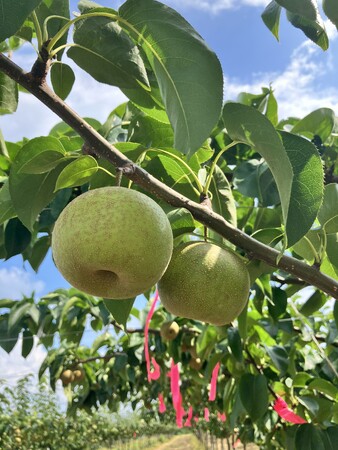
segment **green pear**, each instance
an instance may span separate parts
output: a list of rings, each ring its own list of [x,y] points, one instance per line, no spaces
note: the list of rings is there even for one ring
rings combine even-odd
[[[179,332],[180,328],[176,321],[169,321],[163,323],[160,329],[160,334],[162,338],[162,339],[171,340],[175,339]]]
[[[137,191],[121,187],[103,187],[86,192],[69,203],[60,215],[55,224],[52,237],[52,248],[54,261],[59,271],[71,285],[89,294],[110,299],[127,299],[147,291],[160,279],[167,267],[172,254],[173,238],[170,224],[165,213],[157,203],[147,196]]]
[[[73,371],[74,381],[81,381],[84,377],[84,371],[81,369],[76,369]]]
[[[200,358],[194,358],[192,357],[189,362],[189,366],[193,369],[196,370],[200,370],[203,364]]]
[[[60,378],[61,379],[64,386],[66,386],[74,381],[74,375],[72,371],[73,370],[67,369],[61,373]]]
[[[205,322],[216,325],[223,325],[231,322],[241,313],[249,297],[250,279],[248,271],[245,264],[239,256],[214,244],[202,242],[190,242],[182,245],[174,250],[171,261],[166,272],[158,284],[159,295],[164,306],[169,312],[175,315]]]

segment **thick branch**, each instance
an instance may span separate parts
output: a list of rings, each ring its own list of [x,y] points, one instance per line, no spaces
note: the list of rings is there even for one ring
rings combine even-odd
[[[317,269],[289,256],[284,256],[278,260],[279,252],[266,245],[259,242],[234,227],[221,216],[211,211],[206,206],[198,204],[183,196],[161,182],[131,161],[106,140],[61,100],[48,86],[45,82],[41,84],[36,83],[33,78],[5,56],[0,53],[0,70],[6,74],[30,92],[55,113],[81,136],[92,151],[101,157],[106,159],[122,170],[125,175],[147,191],[175,207],[188,209],[195,219],[199,221],[248,253],[248,255],[264,262],[273,267],[280,268],[307,283],[314,286],[335,298],[338,298],[338,283],[333,279],[323,274]]]

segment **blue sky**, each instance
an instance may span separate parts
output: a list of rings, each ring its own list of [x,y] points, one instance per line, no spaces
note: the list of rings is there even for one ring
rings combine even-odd
[[[288,24],[283,14],[280,31],[280,43],[275,39],[262,22],[260,15],[269,0],[169,0],[163,2],[175,8],[193,25],[219,57],[224,71],[224,100],[233,99],[242,91],[259,93],[262,86],[272,85],[279,103],[280,119],[293,115],[301,117],[319,107],[330,107],[338,112],[338,87],[336,79],[338,66],[338,43],[337,34],[332,24],[324,23],[331,38],[331,48],[325,53],[307,40],[300,31]],[[21,257],[16,257],[4,262],[0,262],[0,298],[20,298],[23,293],[28,295],[33,291],[40,295],[68,285],[55,268],[49,255],[36,275],[27,264],[23,265]],[[34,98],[26,94],[21,94],[19,107],[17,113],[11,116],[0,116],[0,127],[6,140],[17,141],[25,136],[30,138],[46,134],[59,120]],[[104,120],[111,110],[124,100],[124,96],[115,88],[98,84],[78,68],[76,72],[77,80],[73,90],[67,101],[80,115]],[[18,347],[9,358],[0,348],[0,378],[6,376],[13,380],[12,372],[27,373],[37,368],[44,356],[43,349],[36,349],[26,361],[22,360]],[[36,55],[27,46],[24,50],[14,56],[13,60],[29,71]],[[102,5],[116,8],[123,2],[96,0]],[[72,10],[76,10],[76,2],[72,2]],[[10,372],[2,368],[11,366]]]

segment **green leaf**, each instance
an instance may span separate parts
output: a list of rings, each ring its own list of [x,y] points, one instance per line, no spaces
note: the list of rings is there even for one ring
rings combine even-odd
[[[110,14],[111,18],[101,17],[91,17],[86,20],[82,20],[76,23],[73,39],[76,46],[72,47],[68,50],[67,54],[78,65],[98,81],[104,83],[122,88],[141,88],[148,89],[149,83],[145,67],[138,48],[117,22],[118,16],[115,10],[108,8],[94,8],[90,12]]]
[[[329,108],[321,108],[312,112],[296,123],[291,130],[292,133],[297,134],[303,134],[307,137],[312,139],[315,135],[320,137],[322,142],[325,142],[326,140],[331,134],[335,125],[336,120],[334,111]]]
[[[106,346],[113,346],[114,344],[114,340],[112,336],[109,332],[104,332],[104,333],[98,336],[94,341],[91,346],[90,351],[91,354],[95,354],[101,347]]]
[[[50,247],[50,237],[48,236],[43,236],[37,240],[34,245],[32,249],[31,253],[28,258],[28,261],[35,272],[37,272],[48,251]]]
[[[318,13],[318,8],[315,0],[275,0],[279,5],[292,12],[295,14],[301,15],[309,20],[316,20]]]
[[[157,155],[148,162],[146,168],[147,172],[153,175],[168,186],[173,188],[180,193],[192,199],[198,199],[196,193],[193,189],[195,183],[193,180],[189,170],[181,163],[169,156],[164,155],[157,151]]]
[[[23,148],[21,163],[18,173],[33,174],[40,174],[48,172],[57,166],[64,157],[66,153],[62,145],[59,140],[53,137],[38,137],[29,141]]]
[[[16,216],[16,213],[13,207],[10,195],[8,182],[6,181],[3,185],[0,190],[0,225],[9,219],[10,219]]]
[[[132,119],[131,124],[129,128],[129,132],[132,137],[134,141],[142,144],[147,147],[161,148],[172,147],[174,146],[174,138],[173,131],[171,125],[164,122],[160,122],[153,118],[142,114],[137,115]]]
[[[16,111],[18,104],[18,90],[17,83],[10,78],[2,72],[0,72],[0,115],[9,114],[13,113]],[[0,0],[0,5],[2,1]],[[1,16],[0,19],[1,21]]]
[[[330,426],[323,432],[326,433],[326,434],[328,442],[327,442],[325,450],[335,450],[338,440],[338,427],[336,426]]]
[[[33,347],[34,343],[34,337],[30,330],[24,330],[23,333],[22,345],[22,349],[21,353],[24,358],[26,358],[30,353]]]
[[[107,308],[113,316],[116,321],[120,324],[124,326],[126,326],[126,324],[135,300],[135,298],[131,298],[133,299],[118,300],[104,299],[104,302]]]
[[[338,388],[333,384],[330,381],[319,378],[316,378],[307,385],[308,389],[316,390],[317,391],[330,397],[334,400],[336,400],[338,393]]]
[[[330,261],[328,257],[324,257],[324,258],[320,267],[320,271],[325,274],[338,281],[338,266],[335,265]]]
[[[338,5],[336,1],[337,0],[322,0],[322,5],[324,12],[332,23],[334,23],[337,28],[338,28]]]
[[[196,343],[197,345],[197,352],[201,359],[205,359],[211,351],[213,348],[214,350],[218,337],[218,333],[216,327],[213,326],[203,327],[202,333],[199,336]]]
[[[327,300],[327,296],[323,293],[320,291],[316,291],[315,293],[311,295],[309,299],[303,304],[300,310],[300,313],[307,317],[312,315],[313,313],[317,311],[322,307],[323,307]]]
[[[15,300],[7,299],[1,299],[0,302],[0,309],[3,308],[11,308],[16,302]]]
[[[311,375],[305,372],[300,372],[296,373],[293,379],[293,387],[304,387],[307,385],[308,381],[312,379]]]
[[[243,350],[242,343],[238,328],[230,327],[227,330],[228,342],[232,353],[235,358],[238,362],[242,362],[243,358]]]
[[[271,90],[268,96],[268,98],[265,115],[276,128],[278,124],[278,104],[272,90]]]
[[[15,328],[17,329],[9,330],[8,327],[8,314],[4,314],[6,315],[0,315],[0,346],[8,353],[10,353],[15,346],[17,342],[19,335],[19,333],[20,329]]]
[[[321,250],[322,242],[322,238],[320,232],[317,230],[310,230],[306,235],[293,246],[293,250],[300,256],[305,259],[312,264],[319,259],[319,255]]]
[[[322,163],[319,155],[314,145],[305,139],[287,132],[280,132],[285,149],[293,170],[293,178],[289,180],[292,184],[291,195],[285,227],[288,240],[288,245],[291,246],[303,237],[312,225],[316,217],[322,202],[323,197],[324,177]]]
[[[277,204],[281,201],[279,197],[275,181],[267,164],[264,160],[251,159],[238,165],[234,171],[234,177],[233,181],[235,187],[239,192],[248,197],[257,198],[262,206],[269,206]]]
[[[18,152],[12,165],[9,180],[9,188],[13,206],[19,218],[26,227],[31,231],[38,215],[45,206],[49,204],[55,195],[54,192],[55,184],[59,174],[68,162],[61,163],[52,171],[41,174],[25,174],[20,171],[22,166],[26,163],[26,154],[25,152],[26,146],[23,146]],[[27,145],[31,143],[30,141]]]
[[[254,325],[253,327],[254,329],[257,333],[262,344],[264,344],[268,346],[272,346],[276,344],[276,341],[272,338],[268,332],[264,330],[265,329],[258,325]]]
[[[293,173],[292,166],[287,153],[284,148],[280,137],[268,119],[254,108],[239,104],[233,103],[225,103],[223,111],[223,119],[228,132],[232,139],[244,142],[251,146],[261,154],[269,166],[277,185],[281,201],[283,213],[284,221],[287,222],[288,212],[291,200],[291,185],[293,177]]]
[[[126,366],[128,362],[128,355],[117,355],[115,358],[115,360],[113,368],[116,372],[117,373],[123,370]]]
[[[319,428],[317,429],[314,425],[310,424],[301,424],[297,430],[295,438],[295,450],[326,450],[324,443],[323,436],[323,432]]]
[[[275,346],[271,347],[265,346],[266,351],[267,353],[270,357],[273,363],[280,373],[280,376],[284,376],[288,368],[289,362],[289,355],[285,349],[284,347],[279,346]]]
[[[320,223],[325,230],[326,233],[334,233],[338,232],[338,213],[337,209],[338,201],[338,184],[334,183],[325,186],[324,193],[323,202],[318,213],[318,219]]]
[[[275,321],[276,320],[285,313],[287,305],[287,295],[285,291],[281,289],[277,288],[272,288],[272,302],[268,301],[268,307],[269,313],[272,317]]]
[[[190,212],[183,208],[179,208],[173,210],[169,212],[167,216],[171,225],[173,236],[176,237],[188,233],[192,233],[196,227],[194,220]]]
[[[266,412],[269,404],[267,383],[266,379],[264,375],[254,375],[247,373],[241,377],[239,387],[240,398],[243,405],[253,421],[255,421],[263,416]]]
[[[329,40],[325,30],[324,24],[323,24],[319,15],[317,16],[316,20],[310,20],[300,15],[295,14],[287,10],[287,17],[290,22],[293,26],[302,30],[307,37],[324,50],[327,50],[329,46]],[[305,0],[308,1],[313,1],[311,0]]]
[[[50,72],[52,85],[55,93],[63,100],[67,98],[72,88],[75,81],[75,76],[73,71],[69,65],[62,63],[58,62],[53,64]]]
[[[336,301],[335,300],[334,308],[333,312],[335,321],[336,323],[337,329],[338,327],[338,302]]]
[[[6,226],[5,231],[5,239],[6,259],[8,259],[15,255],[22,253],[26,249],[29,244],[31,240],[31,234],[28,229],[24,226],[20,220],[16,218],[12,218],[14,219],[10,219]]]
[[[60,189],[82,185],[83,184],[90,180],[90,179],[97,171],[99,166],[98,165],[96,159],[89,155],[84,155],[79,157],[64,168],[60,174],[57,180],[55,190],[56,191]]]
[[[275,0],[272,0],[266,7],[261,16],[263,21],[267,27],[272,33],[276,38],[278,41],[279,39],[279,28],[281,9],[280,5],[277,4]]]
[[[0,42],[13,35],[17,32],[26,19],[30,14],[41,2],[41,0],[0,0]]]
[[[33,306],[31,302],[27,302],[23,301],[21,302],[17,302],[17,303],[11,310],[8,321],[8,328],[10,331],[16,328],[22,328],[22,324],[21,322],[25,317],[34,305]]]
[[[212,181],[210,186],[210,190],[212,194],[212,207],[214,211],[222,216],[235,227],[237,226],[237,215],[236,206],[231,187],[229,182],[222,170],[217,166],[216,166],[213,174]]]
[[[124,26],[140,43],[156,76],[164,104],[175,135],[174,147],[190,157],[198,149],[209,136],[211,131],[218,121],[221,112],[223,95],[223,78],[221,66],[215,54],[210,50],[197,32],[175,11],[169,7],[153,0],[128,0],[120,7],[119,12],[123,20],[128,22]]]
[[[331,264],[334,266],[335,270],[338,270],[338,233],[333,233],[335,234],[331,234],[327,235],[327,244],[326,251],[327,257]]]

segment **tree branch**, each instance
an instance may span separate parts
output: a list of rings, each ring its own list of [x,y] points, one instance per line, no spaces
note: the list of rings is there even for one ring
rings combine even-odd
[[[0,53],[0,70],[29,91],[72,128],[85,140],[86,146],[99,156],[107,160],[123,171],[124,175],[155,196],[173,206],[179,208],[185,208],[199,221],[248,253],[251,257],[263,261],[273,267],[280,268],[305,282],[318,288],[334,298],[338,298],[338,283],[333,279],[323,274],[317,269],[306,264],[294,258],[284,255],[278,261],[279,251],[257,241],[231,225],[221,216],[204,206],[190,200],[164,184],[135,164],[108,142],[53,92],[45,82],[37,83],[31,75],[26,73],[8,58]]]

